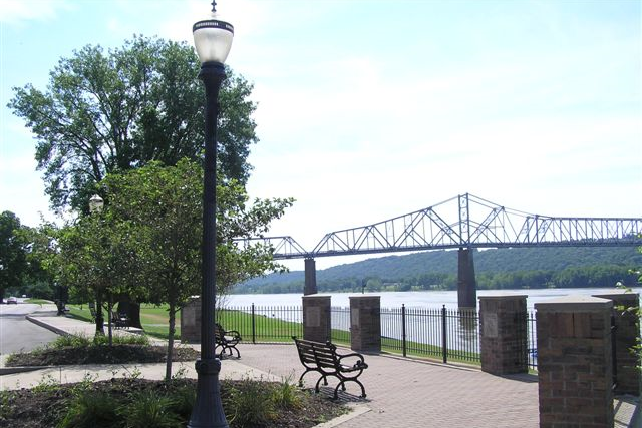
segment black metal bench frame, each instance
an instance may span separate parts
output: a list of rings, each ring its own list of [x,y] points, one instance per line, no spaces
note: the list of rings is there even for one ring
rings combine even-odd
[[[123,312],[115,314],[116,315],[112,314],[111,322],[114,326],[116,329],[129,327],[129,319],[126,313]]]
[[[243,340],[239,332],[234,330],[226,331],[219,323],[215,323],[215,348],[222,347],[221,351],[218,357],[222,359],[226,350],[230,356],[233,356],[233,351],[235,351],[238,359],[240,359],[240,352],[235,346]]]
[[[305,368],[305,372],[299,377],[299,384],[302,384],[303,378],[308,372],[317,372],[322,376],[317,380],[314,391],[319,392],[319,386],[322,380],[324,385],[328,385],[327,378],[330,376],[337,378],[339,382],[334,391],[334,398],[338,398],[338,390],[342,387],[342,391],[346,391],[345,382],[355,382],[361,387],[361,398],[366,398],[365,388],[358,378],[368,366],[365,362],[363,355],[358,353],[338,354],[336,346],[330,342],[323,343],[305,340],[301,340],[293,336],[301,363]],[[344,358],[356,358],[356,362],[349,364],[345,364]]]

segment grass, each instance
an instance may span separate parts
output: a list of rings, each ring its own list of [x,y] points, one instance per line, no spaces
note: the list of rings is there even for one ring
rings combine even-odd
[[[288,313],[255,314],[254,319],[250,312],[223,309],[217,311],[217,320],[227,330],[238,330],[246,343],[291,343],[291,336],[303,337],[303,326],[301,322],[287,321],[280,319],[277,315],[284,316]],[[141,309],[141,324],[148,335],[167,340],[169,328],[168,323],[169,317],[166,305],[160,306],[142,304]],[[406,341],[406,356],[442,360],[442,347],[418,342]],[[447,362],[453,362],[480,365],[479,354],[475,352],[448,349]],[[396,354],[402,354],[403,340],[385,337],[381,341],[382,351]],[[331,336],[333,343],[340,345],[350,345],[350,331],[332,329]],[[91,321],[88,307],[70,306],[72,316],[85,321]],[[177,315],[176,339],[180,340],[180,315]]]

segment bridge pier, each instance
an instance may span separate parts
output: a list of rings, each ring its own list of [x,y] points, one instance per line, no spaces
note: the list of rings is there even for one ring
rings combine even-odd
[[[476,285],[474,272],[473,255],[472,249],[468,248],[459,248],[458,253],[458,277],[457,282],[458,304],[458,308],[476,308]]]
[[[317,289],[316,278],[316,269],[315,260],[311,258],[304,259],[305,269],[304,295],[310,295],[318,293]]]

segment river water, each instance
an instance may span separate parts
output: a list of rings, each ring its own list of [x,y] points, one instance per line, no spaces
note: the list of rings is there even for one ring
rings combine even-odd
[[[366,295],[381,296],[381,308],[399,308],[402,304],[408,307],[439,308],[444,305],[448,308],[457,308],[457,291],[415,291],[413,292],[390,292],[366,293]],[[477,297],[502,294],[517,295],[526,295],[528,310],[533,310],[535,304],[556,298],[572,295],[580,295],[587,296],[617,292],[617,288],[612,287],[608,288],[547,289],[490,291],[486,290],[477,291]],[[249,295],[231,295],[226,297],[226,306],[244,307],[253,305],[277,307],[284,306],[302,306],[302,294],[251,294]],[[361,295],[356,293],[332,293],[323,295],[331,295],[331,305],[337,307],[349,307],[349,297]],[[642,288],[633,288],[634,293],[642,294]]]

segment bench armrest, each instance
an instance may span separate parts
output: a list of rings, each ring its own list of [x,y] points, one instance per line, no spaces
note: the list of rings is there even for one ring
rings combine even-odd
[[[353,358],[353,357],[358,359],[354,365],[355,367],[359,366],[364,366],[364,368],[368,366],[365,363],[364,356],[358,353],[350,353],[348,354],[341,355],[337,354],[337,355],[339,363],[341,363],[344,358]]]

